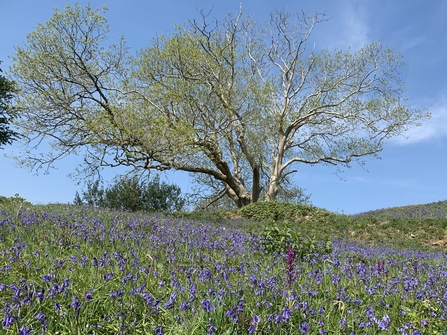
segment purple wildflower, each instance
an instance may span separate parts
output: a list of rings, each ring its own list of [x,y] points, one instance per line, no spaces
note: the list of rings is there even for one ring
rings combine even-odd
[[[293,273],[295,266],[294,257],[295,259],[295,252],[293,248],[289,248],[287,252],[287,269],[288,279],[287,281],[289,289],[290,289],[292,283],[294,278]]]
[[[309,332],[310,328],[309,324],[306,322],[304,322],[299,325],[300,332],[303,334],[307,334]]]
[[[42,303],[44,299],[44,296],[45,290],[43,287],[41,290],[36,292],[36,294],[38,298],[40,303]]]
[[[51,282],[52,277],[50,276],[52,275],[44,275],[42,279],[43,282]]]
[[[217,332],[218,328],[217,330],[217,327],[216,327],[210,323],[211,324],[206,325],[208,326],[208,334],[206,335],[211,335],[216,332]]]
[[[111,291],[109,295],[111,298],[120,297],[122,296],[123,292],[120,288],[119,290],[115,291]]]
[[[81,308],[82,304],[79,300],[79,298],[77,296],[73,296],[73,301],[72,299],[71,307],[76,310],[79,310]]]
[[[284,307],[282,311],[282,317],[284,321],[289,320],[291,318],[292,314],[292,310],[290,308],[286,307]]]
[[[256,325],[261,321],[260,317],[258,315],[254,315],[252,319],[251,320],[250,325],[248,329],[248,333],[251,334],[255,333],[256,329]]]
[[[41,323],[42,329],[45,330],[47,329],[48,319],[45,315],[44,313],[38,313],[36,316],[36,317]]]
[[[226,311],[225,315],[232,320],[235,324],[239,322],[239,319],[236,307],[233,306],[232,308]]]
[[[92,295],[94,291],[95,290],[90,290],[90,291],[86,293],[85,298],[89,303],[92,299]]]
[[[384,331],[388,330],[390,323],[390,316],[389,318],[388,314],[384,314],[384,315],[381,321],[380,319],[378,322],[379,329]]]
[[[19,330],[19,334],[22,335],[28,335],[32,333],[33,332],[35,332],[31,329],[28,329],[24,326],[22,326]]]
[[[173,308],[175,300],[177,295],[176,292],[172,292],[170,296],[169,301],[163,305],[166,309],[169,309]]]
[[[8,328],[14,323],[15,319],[13,316],[6,316],[6,314],[2,322],[2,324],[3,328],[6,329]]]
[[[182,302],[179,307],[180,310],[185,310],[189,308],[190,306],[190,302],[188,301],[184,301],[186,302]]]
[[[214,308],[211,304],[209,299],[204,299],[201,303],[203,307],[204,307],[207,312],[210,312],[215,309]]]

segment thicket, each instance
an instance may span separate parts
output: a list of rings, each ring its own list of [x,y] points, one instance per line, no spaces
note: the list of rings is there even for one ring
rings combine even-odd
[[[87,190],[82,192],[82,198],[77,191],[74,201],[74,205],[82,205],[86,204],[91,206],[130,211],[159,212],[174,212],[182,210],[186,201],[181,195],[181,188],[174,184],[169,184],[161,180],[157,174],[154,178],[149,181],[140,181],[137,177],[117,179],[111,186],[107,187],[102,186],[99,180],[87,184]]]

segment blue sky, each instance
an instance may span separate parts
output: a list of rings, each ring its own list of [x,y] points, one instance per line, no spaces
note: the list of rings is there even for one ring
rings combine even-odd
[[[340,213],[352,214],[381,208],[433,202],[447,199],[447,84],[446,76],[447,70],[447,1],[441,0],[420,1],[390,0],[303,0],[283,1],[251,0],[242,2],[244,10],[259,21],[267,21],[271,11],[284,8],[293,13],[303,10],[307,13],[325,12],[331,20],[317,26],[309,42],[320,48],[356,50],[368,43],[379,41],[403,55],[405,64],[401,74],[407,88],[408,104],[416,108],[429,108],[433,114],[431,120],[408,132],[409,139],[399,138],[391,140],[386,144],[380,160],[368,159],[364,168],[354,165],[340,176],[335,174],[335,168],[323,166],[299,166],[295,178],[297,184],[311,194],[311,202],[316,206]],[[228,13],[238,11],[241,1],[170,0],[158,1],[145,0],[109,1],[89,0],[93,8],[108,4],[107,18],[113,31],[109,37],[112,41],[123,35],[134,51],[147,46],[154,35],[173,31],[174,25],[200,18],[198,10],[213,8],[212,15],[220,19]],[[34,203],[63,203],[72,202],[76,191],[84,187],[68,177],[83,157],[69,157],[58,162],[48,175],[17,167],[12,159],[3,156],[17,155],[21,150],[19,141],[0,150],[0,195],[12,196],[16,193]],[[65,4],[73,4],[77,1],[62,0],[0,0],[0,52],[1,68],[7,73],[15,45],[23,45],[27,35],[39,22],[44,22],[52,16],[54,6],[62,10]],[[180,172],[163,176],[170,182],[180,185],[185,193],[192,190],[192,179]],[[108,169],[103,171],[104,179],[110,180],[123,170]],[[79,0],[79,4],[84,5],[89,1]],[[42,146],[41,151],[49,150]]]

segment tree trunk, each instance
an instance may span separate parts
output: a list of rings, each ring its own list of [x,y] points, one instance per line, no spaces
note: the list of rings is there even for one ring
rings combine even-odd
[[[257,202],[259,198],[260,193],[262,189],[262,187],[260,184],[260,168],[257,164],[253,169],[253,180],[252,191],[252,195],[251,199],[252,203]]]
[[[270,168],[270,177],[268,189],[265,197],[265,201],[272,201],[276,200],[281,180],[282,168],[282,163],[284,155],[285,141],[285,137],[280,129],[279,142],[276,155],[273,160],[273,162]]]
[[[272,175],[270,178],[270,180],[268,190],[265,196],[265,201],[272,201],[276,200],[277,195],[279,187],[279,177],[276,175]]]

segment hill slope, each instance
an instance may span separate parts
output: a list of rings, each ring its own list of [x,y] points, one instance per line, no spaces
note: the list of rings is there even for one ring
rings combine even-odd
[[[398,219],[402,218],[411,219],[435,219],[440,218],[444,219],[447,218],[447,200],[425,204],[413,205],[383,209],[375,210],[357,214],[352,216],[368,217],[380,219],[385,219],[394,218]]]

